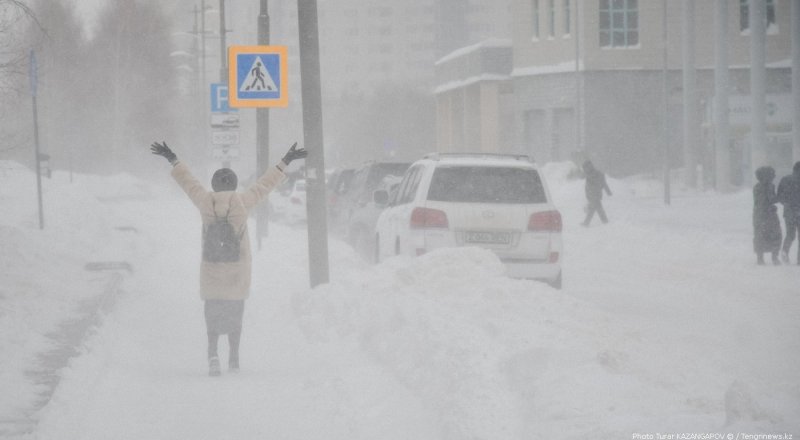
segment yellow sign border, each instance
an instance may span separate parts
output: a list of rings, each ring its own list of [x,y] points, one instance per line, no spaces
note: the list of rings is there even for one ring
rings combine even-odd
[[[233,108],[283,107],[288,107],[288,54],[287,46],[282,46],[270,45],[268,46],[229,46],[228,51],[228,85],[229,91],[228,95],[229,106]],[[280,98],[276,99],[238,99],[237,56],[240,54],[279,54],[280,82]]]

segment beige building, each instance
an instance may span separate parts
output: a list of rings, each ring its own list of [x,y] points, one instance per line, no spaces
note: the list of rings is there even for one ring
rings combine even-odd
[[[436,75],[437,85],[433,92],[436,98],[437,124],[437,147],[439,152],[453,152],[464,151],[486,153],[494,153],[508,151],[513,145],[513,87],[510,74],[512,67],[512,40],[490,39],[455,51],[436,62]]]
[[[511,73],[515,92],[515,129],[518,148],[546,161],[590,157],[615,174],[628,174],[660,168],[666,130],[672,166],[682,166],[682,37],[682,2],[645,0],[515,0],[514,5],[514,67]],[[713,159],[713,131],[710,114],[714,91],[714,37],[715,1],[699,0],[695,2],[695,45],[697,74],[698,114],[703,121],[698,161],[708,170]],[[767,0],[767,32],[766,39],[767,95],[789,95],[791,86],[790,0]],[[750,32],[748,24],[748,1],[729,1],[727,17],[731,95],[750,95]],[[734,178],[749,169],[746,140],[749,127],[732,126],[734,141],[731,146]],[[775,162],[791,161],[791,140],[786,141],[783,133],[791,132],[791,126],[776,124],[767,127]],[[668,108],[665,116],[663,103],[664,59],[666,53]],[[663,38],[665,5],[667,40]]]
[[[682,1],[630,0],[514,0],[512,10],[512,68],[506,72],[485,64],[474,70],[486,49],[465,48],[437,62],[437,137],[442,149],[493,151],[531,154],[540,162],[592,159],[614,174],[623,175],[661,169],[666,141],[672,167],[683,165]],[[786,104],[791,87],[790,0],[767,0],[766,52],[768,109],[778,109],[779,115],[767,115],[767,131],[771,161],[778,165],[791,160],[791,105]],[[697,70],[697,114],[702,126],[697,154],[705,169],[713,169],[713,127],[711,115],[714,86],[714,0],[699,0],[695,2],[695,63]],[[731,104],[745,113],[750,92],[750,36],[747,0],[730,0],[727,15]],[[740,180],[749,167],[748,125],[741,123],[747,119],[731,115],[733,177]],[[504,120],[494,103],[504,102],[506,93],[513,97],[510,120]],[[663,88],[666,56],[667,103],[665,112]],[[507,130],[513,133],[510,140],[497,134]],[[459,74],[453,67],[461,62],[465,66]],[[664,7],[666,7],[666,41],[664,37]]]

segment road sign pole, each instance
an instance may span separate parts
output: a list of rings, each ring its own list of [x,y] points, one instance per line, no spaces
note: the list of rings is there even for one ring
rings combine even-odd
[[[269,108],[257,108],[256,113],[256,150],[257,176],[261,176],[266,171],[269,166]],[[260,14],[258,18],[258,44],[266,46],[270,44],[270,34],[268,8],[268,0],[261,0],[260,9]],[[257,207],[256,214],[256,232],[258,249],[260,250],[262,246],[262,237],[268,236],[268,217],[269,213],[268,204],[262,203]]]
[[[328,266],[328,250],[325,193],[325,172],[323,142],[322,110],[318,28],[316,0],[298,0],[299,47],[301,67],[304,143],[309,153],[306,162],[307,203],[309,261],[310,283],[312,287],[329,282]]]
[[[41,176],[41,160],[39,140],[38,113],[37,97],[38,77],[38,68],[34,51],[30,50],[30,82],[32,101],[34,129],[34,142],[35,158],[37,189],[38,209],[40,230],[44,229],[43,202]]]
[[[220,83],[224,84],[228,84],[228,70],[226,64],[227,57],[226,54],[226,37],[225,14],[225,0],[219,0],[220,33]],[[230,168],[230,161],[223,161],[222,166],[224,168]]]

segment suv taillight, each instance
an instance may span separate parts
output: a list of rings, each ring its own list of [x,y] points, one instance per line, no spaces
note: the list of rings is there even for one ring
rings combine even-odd
[[[562,221],[560,213],[555,210],[550,211],[538,212],[531,215],[529,220],[528,227],[528,231],[549,232],[562,232]]]
[[[449,225],[446,213],[440,210],[418,207],[413,210],[411,215],[410,226],[412,229],[431,228],[448,228]]]

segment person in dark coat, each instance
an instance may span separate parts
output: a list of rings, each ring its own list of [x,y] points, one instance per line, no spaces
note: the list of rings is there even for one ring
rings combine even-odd
[[[793,173],[782,178],[779,184],[777,192],[778,201],[783,204],[783,213],[786,230],[786,235],[783,242],[782,253],[782,258],[785,263],[789,263],[788,253],[796,236],[800,235],[800,160],[793,165]],[[800,239],[798,239],[798,253],[797,264],[800,265]]]
[[[582,225],[588,227],[596,211],[603,223],[608,223],[608,219],[604,210],[602,203],[603,191],[611,197],[612,193],[607,184],[604,173],[596,169],[590,160],[586,160],[583,165],[583,169],[585,176],[585,192],[588,203],[586,217]]]
[[[777,196],[774,183],[775,171],[773,167],[765,166],[757,169],[755,173],[758,182],[753,186],[753,196],[754,202],[753,215],[754,237],[754,250],[757,256],[757,264],[764,265],[764,253],[772,253],[772,260],[775,265],[779,265],[778,253],[781,245],[782,233],[776,205],[777,201]]]

